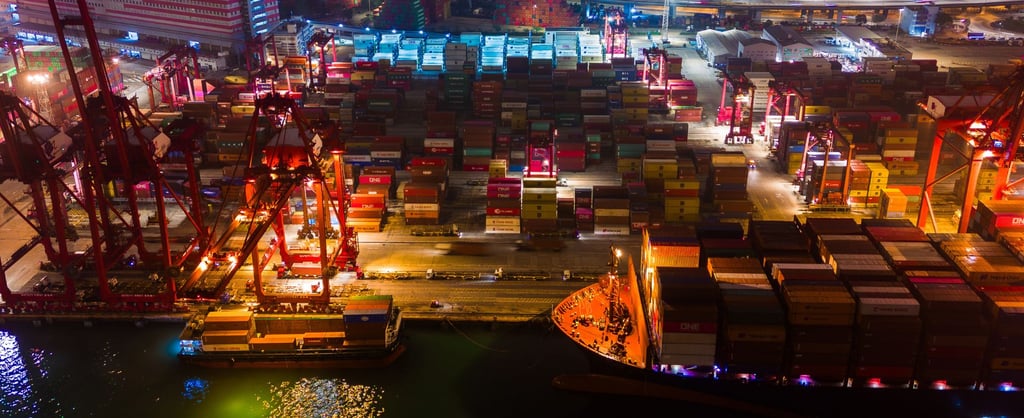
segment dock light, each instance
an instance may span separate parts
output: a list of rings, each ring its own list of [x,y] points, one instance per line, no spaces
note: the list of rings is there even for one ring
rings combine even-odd
[[[340,28],[344,28],[344,24],[343,23],[339,23],[338,26]]]
[[[368,27],[364,27],[364,30],[368,32],[369,31],[369,27],[367,26]]]
[[[800,375],[798,379],[797,380],[798,384],[802,386],[809,386],[814,383],[813,382],[813,381],[809,375]]]
[[[622,250],[618,248],[616,248],[615,251],[615,255],[617,258],[621,258],[622,254]]]
[[[867,385],[868,387],[873,388],[878,388],[882,387],[881,380],[878,378],[872,378],[868,380]]]
[[[424,34],[424,31],[423,30],[419,30],[418,32],[420,35]]]
[[[236,255],[232,255],[228,257],[228,261],[232,264],[236,264],[238,261],[238,259]]]
[[[947,381],[943,380],[938,380],[940,381],[935,381],[932,386],[934,390],[944,390],[948,389]]]
[[[1004,382],[999,385],[998,389],[999,391],[1006,392],[1017,391],[1017,389],[1013,384],[1012,382]]]
[[[391,31],[393,34],[398,32],[396,30],[396,29],[393,28]]]

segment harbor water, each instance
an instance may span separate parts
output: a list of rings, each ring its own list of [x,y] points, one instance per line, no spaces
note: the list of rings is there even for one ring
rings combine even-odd
[[[0,418],[59,417],[165,417],[170,418],[305,417],[632,417],[641,416],[744,417],[751,416],[724,404],[747,401],[808,416],[849,417],[953,417],[1024,416],[1024,393],[963,392],[895,389],[860,391],[855,389],[746,391],[716,390],[714,395],[700,395],[692,402],[564,391],[551,385],[556,376],[591,372],[591,359],[560,332],[535,324],[497,325],[414,323],[406,328],[408,350],[390,367],[382,369],[342,370],[203,369],[181,365],[175,357],[180,324],[97,323],[89,328],[80,323],[46,324],[36,327],[29,323],[0,324]],[[638,380],[630,389],[645,385]],[[718,396],[718,402],[703,401]]]
[[[382,370],[310,370],[204,369],[183,366],[176,358],[179,324],[147,324],[141,328],[130,324],[98,323],[88,328],[79,323],[36,326],[26,323],[0,325],[0,417],[418,417],[538,417],[605,416],[621,406],[616,399],[558,390],[551,385],[554,375],[588,371],[588,358],[562,334],[536,325],[506,325],[502,326],[414,324],[407,329],[407,351],[393,366]]]

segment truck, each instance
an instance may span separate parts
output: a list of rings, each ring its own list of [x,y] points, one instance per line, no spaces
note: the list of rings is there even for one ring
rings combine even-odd
[[[444,224],[446,225],[428,226],[418,226],[411,229],[410,234],[414,236],[438,236],[461,237],[462,234],[456,224]]]
[[[445,252],[446,255],[457,255],[480,256],[489,255],[491,251],[490,244],[486,242],[455,241],[450,243],[444,243],[436,244],[435,248]]]
[[[554,236],[531,236],[524,240],[516,240],[516,249],[523,251],[560,251],[566,247],[566,245],[560,237]]]

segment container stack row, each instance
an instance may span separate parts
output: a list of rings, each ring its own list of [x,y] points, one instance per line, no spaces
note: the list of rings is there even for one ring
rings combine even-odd
[[[405,219],[407,225],[436,225],[441,223],[441,206],[446,196],[449,172],[448,160],[444,158],[419,157],[413,159],[410,163],[410,170],[411,180],[403,186],[403,194]]]
[[[493,155],[493,148],[496,132],[496,128],[493,122],[489,120],[482,120],[478,121],[464,121],[460,127],[460,135],[462,142],[462,169],[465,171],[487,171]]]
[[[600,235],[629,235],[631,226],[629,214],[630,203],[628,189],[622,186],[596,186],[592,187],[593,199],[594,233]]]
[[[718,291],[715,281],[710,278],[706,271],[695,267],[675,267],[659,266],[654,269],[661,287],[663,324],[660,357],[663,364],[682,366],[684,371],[696,374],[710,374],[714,371],[719,338],[719,324]]]
[[[557,179],[544,177],[524,177],[522,181],[522,210],[521,214],[523,231],[531,233],[538,232],[557,232],[558,207],[556,183]]]
[[[786,334],[784,312],[760,263],[755,258],[708,258],[707,268],[717,284],[723,327],[719,332],[718,363],[724,376],[752,380],[763,378],[771,379],[780,375],[785,350]]]
[[[521,221],[523,190],[522,182],[519,178],[496,177],[489,177],[487,187],[487,201],[485,223],[485,232],[489,234],[507,233],[512,234],[519,234],[521,230]]]

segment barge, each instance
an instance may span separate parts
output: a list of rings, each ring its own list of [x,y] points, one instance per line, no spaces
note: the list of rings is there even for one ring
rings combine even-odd
[[[400,308],[393,306],[392,296],[358,296],[352,298],[343,309],[323,308],[318,312],[290,312],[285,309],[212,311],[205,314],[198,314],[189,321],[179,338],[180,350],[178,356],[185,364],[215,368],[378,368],[387,367],[400,357],[405,350],[402,340],[402,313]]]

